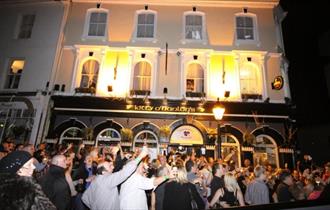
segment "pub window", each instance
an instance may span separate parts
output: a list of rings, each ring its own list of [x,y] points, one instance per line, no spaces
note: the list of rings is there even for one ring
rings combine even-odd
[[[20,15],[19,22],[19,27],[17,35],[18,40],[19,39],[27,39],[31,38],[33,26],[35,21],[35,15],[33,14],[26,14],[21,16]]]
[[[186,76],[186,96],[189,97],[200,97],[204,96],[204,70],[202,66],[200,64],[196,63],[193,63],[188,65]]]
[[[88,10],[86,16],[85,22],[84,33],[83,38],[100,38],[104,39],[107,37],[108,21],[108,10],[100,8],[96,9],[94,8]]]
[[[240,145],[238,140],[233,135],[229,134],[226,134],[221,136],[222,146],[222,156],[224,159],[224,160],[228,162],[231,167],[235,167],[236,168],[240,167],[241,163],[240,150]]]
[[[133,148],[135,151],[135,148],[143,148],[141,147],[145,144],[143,143],[147,143],[149,150],[149,155],[151,159],[153,159],[157,158],[158,150],[158,140],[157,136],[154,132],[147,130],[143,130],[138,133],[137,134],[134,139],[134,148]]]
[[[241,95],[242,99],[262,99],[262,80],[260,68],[255,64],[250,62],[248,62],[243,65],[240,69],[240,87]]]
[[[95,60],[87,60],[83,65],[81,75],[80,88],[91,88],[95,90],[97,83],[98,76],[99,70],[99,63]]]
[[[256,16],[255,14],[247,13],[239,13],[235,15],[236,31],[236,42],[240,43],[241,42],[253,42],[258,41],[257,24]]]
[[[65,143],[70,143],[79,144],[79,143],[83,138],[83,133],[82,129],[81,129],[77,127],[71,127],[67,129],[62,133],[60,140],[60,144]]]
[[[205,40],[206,38],[205,19],[205,14],[202,12],[193,11],[189,11],[184,13],[184,39],[187,41],[198,41]]]
[[[19,85],[22,73],[24,68],[25,62],[25,60],[17,59],[13,59],[10,63],[8,72],[6,80],[5,87],[7,89],[17,89]]]
[[[96,139],[96,146],[99,145],[108,145],[112,143],[119,143],[121,139],[121,137],[120,133],[116,130],[112,128],[109,128],[105,129],[99,133]]]
[[[269,164],[276,168],[278,165],[277,148],[278,150],[277,145],[274,140],[270,137],[266,135],[260,135],[256,137],[256,143],[254,146],[254,152],[253,157],[255,166],[256,165],[262,165]]]
[[[156,26],[156,12],[149,10],[142,10],[138,11],[137,12],[136,31],[136,38],[155,38]]]
[[[146,61],[140,61],[135,65],[134,69],[133,88],[133,92],[134,90],[136,95],[141,95],[150,94],[151,84],[151,65]]]

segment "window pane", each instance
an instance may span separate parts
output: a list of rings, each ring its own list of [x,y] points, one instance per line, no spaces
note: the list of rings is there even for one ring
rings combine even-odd
[[[192,39],[192,35],[193,27],[189,26],[186,26],[185,37],[187,39]]]
[[[153,25],[148,25],[146,28],[146,37],[151,38],[153,37],[154,27]]]
[[[138,24],[145,24],[146,22],[146,14],[139,14],[138,17]]]
[[[97,22],[102,23],[106,23],[107,15],[107,13],[99,13],[99,21]]]
[[[148,14],[147,17],[146,23],[149,24],[154,24],[154,14]]]
[[[245,17],[245,26],[248,27],[253,27],[253,22],[252,18],[248,17]]]
[[[244,38],[249,40],[253,40],[254,39],[253,30],[254,29],[245,29],[245,33]]]
[[[91,36],[95,36],[97,33],[97,24],[90,24],[89,29],[88,35]]]
[[[145,37],[145,32],[146,28],[145,30],[145,25],[138,25],[137,30],[137,37]]]
[[[202,23],[202,16],[196,16],[198,15],[194,16],[194,25],[200,25],[201,27]]]
[[[244,21],[243,17],[237,17],[236,20],[237,27],[244,27]]]
[[[150,90],[151,70],[151,65],[143,60],[135,65],[134,72],[133,90]]]
[[[105,34],[105,32],[106,24],[98,24],[97,30],[98,28],[97,36],[104,36]]]
[[[91,13],[90,19],[90,23],[97,23],[98,17],[98,13]]]
[[[14,77],[14,75],[9,75],[8,74],[6,83],[5,88],[11,88],[13,83]]]
[[[81,81],[80,87],[82,88],[86,88],[90,85],[88,85],[89,79],[89,77],[85,75],[83,75]]]
[[[242,29],[238,28],[237,31],[237,39],[243,39],[244,41],[245,38],[244,33],[244,29]]]

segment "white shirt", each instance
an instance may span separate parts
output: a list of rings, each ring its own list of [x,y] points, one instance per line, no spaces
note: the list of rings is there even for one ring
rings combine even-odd
[[[145,190],[149,190],[154,188],[155,187],[153,183],[154,182],[154,178],[147,178],[135,172],[132,176],[127,179],[121,186],[120,195],[120,209],[123,210],[148,210],[147,199],[146,195]]]

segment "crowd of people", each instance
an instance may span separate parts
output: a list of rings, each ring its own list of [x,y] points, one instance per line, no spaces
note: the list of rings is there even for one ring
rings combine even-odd
[[[76,146],[72,144],[62,145],[48,145],[44,143],[39,144],[36,148],[30,144],[23,145],[17,144],[10,140],[4,140],[0,146],[0,209],[17,209],[100,210],[171,210],[175,209],[186,210],[223,208],[235,206],[255,205],[302,200],[329,199],[330,162],[320,167],[312,164],[312,159],[309,155],[305,155],[303,160],[297,163],[296,169],[284,169],[274,168],[271,164],[259,165],[253,167],[249,159],[245,159],[242,168],[233,167],[229,163],[231,158],[218,159],[197,155],[194,151],[190,154],[172,151],[165,155],[159,155],[154,159],[150,159],[146,143],[142,148],[136,148],[136,151],[123,151],[120,145],[116,145],[100,147],[87,146],[80,144]]]

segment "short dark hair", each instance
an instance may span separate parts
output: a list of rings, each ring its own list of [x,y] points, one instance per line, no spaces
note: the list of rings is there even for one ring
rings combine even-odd
[[[279,177],[280,181],[284,181],[286,178],[287,177],[291,176],[291,174],[289,170],[283,170],[279,175]]]
[[[185,167],[187,172],[191,172],[192,169],[195,164],[194,161],[190,160],[188,160],[185,165]]]

